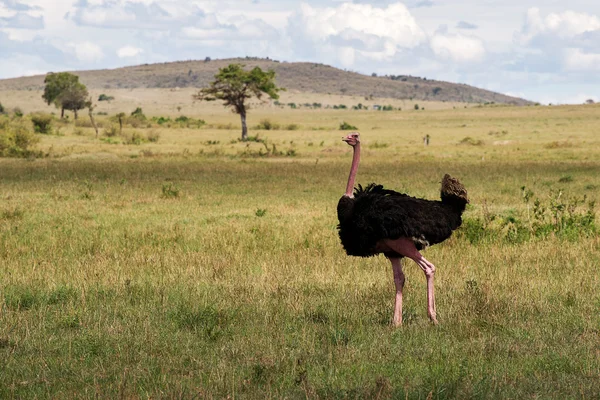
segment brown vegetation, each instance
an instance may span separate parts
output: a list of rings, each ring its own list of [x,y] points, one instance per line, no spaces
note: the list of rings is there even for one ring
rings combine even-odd
[[[128,67],[111,70],[79,71],[75,72],[89,89],[148,88],[167,88],[206,87],[213,79],[218,70],[232,63],[243,63],[248,68],[260,67],[265,70],[272,69],[276,72],[276,84],[289,90],[310,93],[363,96],[368,99],[381,98],[478,103],[492,103],[522,105],[534,104],[525,100],[465,85],[401,75],[390,77],[369,76],[342,70],[322,64],[302,62],[293,63],[281,62],[265,59],[247,58],[249,59],[229,59],[209,61],[186,61]],[[38,76],[0,80],[0,91],[9,90],[42,90],[44,76]]]

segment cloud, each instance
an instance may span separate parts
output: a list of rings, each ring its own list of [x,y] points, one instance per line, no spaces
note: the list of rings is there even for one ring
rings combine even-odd
[[[579,13],[569,10],[562,13],[551,13],[543,18],[538,8],[530,8],[527,12],[526,18],[520,33],[515,36],[517,40],[521,45],[553,46],[555,41],[566,42],[583,34],[600,30],[600,20],[597,16],[584,13]]]
[[[423,0],[418,2],[413,6],[416,8],[431,7],[435,5],[435,3],[429,0]]]
[[[22,12],[18,12],[10,17],[0,17],[0,28],[9,28],[24,29],[39,30],[44,28],[44,21],[42,16],[36,17],[30,16],[29,14]]]
[[[59,64],[65,62],[65,54],[51,43],[41,37],[37,37],[33,40],[25,41],[21,41],[11,40],[8,34],[0,31],[0,48],[2,51],[0,54],[0,60],[4,60],[10,58],[14,58],[18,56],[30,56],[41,57],[48,63],[52,63]]]
[[[2,5],[10,10],[19,11],[28,11],[32,10],[37,9],[37,7],[33,7],[15,0],[2,0]]]
[[[454,61],[460,63],[480,62],[484,59],[486,52],[482,41],[476,37],[466,36],[459,34],[446,34],[436,33],[431,39],[430,44],[434,54],[440,58]]]
[[[286,30],[294,51],[297,56],[313,59],[321,58],[334,63],[340,63],[346,66],[351,66],[357,59],[384,60],[389,60],[404,49],[413,49],[426,41],[426,36],[406,7],[400,3],[390,5],[385,8],[378,8],[368,4],[360,4],[344,3],[336,7],[314,8],[307,4],[303,3],[298,11],[290,16]]]
[[[72,42],[67,45],[71,50],[78,60],[85,63],[96,63],[104,58],[104,54],[102,50],[99,46],[94,43],[87,41],[76,43]]]
[[[141,2],[126,0],[80,0],[73,13],[68,14],[70,18],[79,25],[106,28],[131,29],[165,29],[192,24],[204,17],[204,12],[195,5],[183,2],[181,4],[168,2],[163,4],[153,1],[149,2],[145,1]]]
[[[561,72],[571,72],[581,74],[600,71],[600,20],[598,16],[586,13],[580,13],[568,10],[561,13],[550,13],[543,16],[538,8],[530,8],[527,12],[523,26],[514,39],[517,45],[521,46],[522,67],[534,71]]]
[[[570,48],[565,51],[564,56],[564,66],[566,70],[573,71],[600,71],[600,53],[585,53],[580,49],[574,48]]]
[[[194,26],[189,26],[182,28],[182,35],[188,38],[198,40],[231,40],[245,42],[255,40],[263,40],[274,39],[279,35],[270,25],[261,20],[247,20],[244,18],[238,20],[233,23],[219,23],[215,16],[211,15],[206,17],[203,22]]]
[[[467,22],[463,21],[459,21],[456,26],[457,29],[462,29],[473,30],[478,29],[478,26],[474,24]]]
[[[134,57],[144,52],[144,50],[140,48],[132,46],[123,46],[125,47],[121,47],[117,52],[117,57],[122,58]]]

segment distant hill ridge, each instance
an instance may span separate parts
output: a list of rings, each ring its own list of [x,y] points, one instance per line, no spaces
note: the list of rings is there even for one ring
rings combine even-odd
[[[155,64],[148,64],[112,69],[81,71],[73,71],[88,88],[109,90],[115,88],[167,88],[202,87],[207,86],[219,69],[233,63],[243,63],[248,69],[257,66],[263,69],[273,69],[276,73],[277,84],[291,91],[361,96],[377,98],[390,98],[420,100],[477,103],[495,103],[519,105],[528,105],[533,103],[523,99],[509,96],[463,84],[458,84],[403,75],[393,76],[370,76],[342,70],[323,64],[304,62],[281,62],[269,59],[251,58],[241,58],[212,60],[208,59],[201,61],[184,61]],[[0,80],[0,90],[43,90],[44,75]]]

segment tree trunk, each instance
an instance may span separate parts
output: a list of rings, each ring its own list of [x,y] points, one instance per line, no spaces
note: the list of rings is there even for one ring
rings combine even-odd
[[[93,115],[93,108],[91,105],[88,110],[89,110],[89,116],[92,124],[95,130],[96,134],[96,138],[98,138],[98,128],[96,123],[95,122]]]
[[[63,108],[61,108],[61,119],[64,119],[64,113],[65,109]]]
[[[74,111],[73,109],[74,115],[74,120],[77,120],[78,119],[78,115],[77,111],[78,111],[76,108]]]
[[[241,118],[242,130],[242,141],[247,141],[248,137],[248,131],[246,121],[246,115],[245,111],[241,113],[240,114]]]
[[[118,117],[120,130],[119,131],[119,135],[122,135],[122,127],[123,125],[122,116],[119,115]]]

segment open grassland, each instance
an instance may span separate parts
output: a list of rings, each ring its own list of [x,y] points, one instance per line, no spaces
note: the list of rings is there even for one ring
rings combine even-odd
[[[600,199],[600,110],[599,106],[506,108],[502,107],[391,112],[259,108],[248,116],[251,128],[266,119],[294,130],[250,130],[264,142],[239,143],[238,116],[209,105],[195,115],[207,121],[201,129],[126,127],[126,133],[155,131],[161,136],[157,143],[126,144],[122,137],[96,139],[91,128],[58,124],[59,135],[44,135],[38,147],[49,157],[31,160],[0,158],[0,398],[444,398],[598,398],[600,394],[600,239],[592,222],[597,213],[588,200]],[[390,327],[394,291],[391,270],[385,258],[347,258],[337,240],[335,206],[345,187],[352,150],[340,141],[342,120],[359,127],[365,148],[358,178],[361,183],[375,181],[416,196],[437,198],[443,173],[459,176],[469,191],[472,204],[465,213],[465,226],[451,239],[424,252],[437,267],[436,292],[439,326],[431,326],[426,316],[425,276],[413,262],[407,262],[403,328]],[[548,210],[548,221],[535,213],[534,197]],[[431,146],[421,143],[425,133],[431,135]],[[570,212],[576,219],[552,220]],[[582,204],[566,201],[577,196]]]
[[[137,88],[135,89],[90,89],[90,94],[96,105],[95,112],[103,112],[113,115],[119,112],[132,112],[137,107],[142,107],[147,114],[152,115],[175,116],[180,115],[195,116],[204,118],[225,114],[220,102],[202,103],[194,102],[192,98],[200,90],[193,88],[169,89],[157,89]],[[366,98],[362,96],[358,96],[327,94],[320,95],[310,94],[293,90],[289,90],[280,93],[279,102],[290,112],[289,103],[295,103],[300,109],[304,103],[320,103],[323,108],[344,105],[350,109],[359,103],[370,108],[374,105],[384,106],[389,105],[407,111],[414,110],[415,103],[426,110],[435,110],[455,108],[473,107],[477,105],[472,103],[413,100],[386,98]],[[53,105],[47,105],[42,98],[43,90],[9,90],[0,92],[0,101],[7,107],[19,107],[26,113],[39,111],[59,113]],[[250,102],[251,108],[268,109],[280,109],[271,100],[264,102],[255,100]],[[110,101],[96,101],[102,93],[115,99]],[[286,118],[299,119],[292,114]]]

